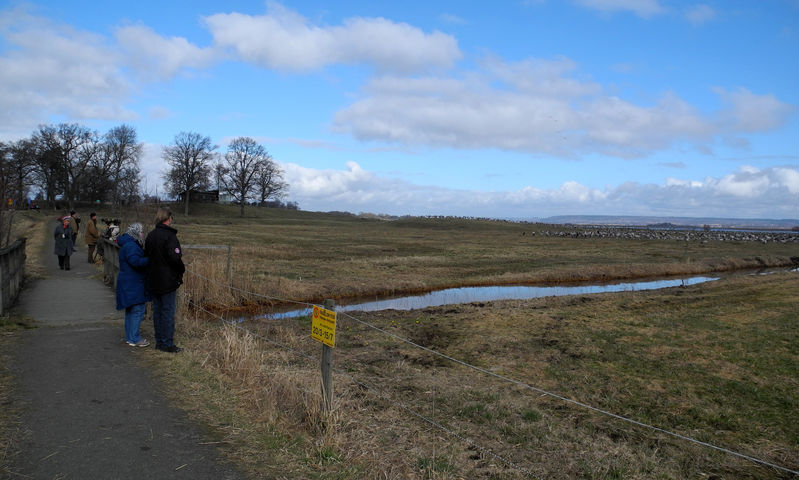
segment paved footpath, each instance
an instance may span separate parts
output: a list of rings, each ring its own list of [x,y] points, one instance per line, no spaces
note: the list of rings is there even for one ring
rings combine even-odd
[[[135,358],[141,355],[171,355],[149,348],[131,347],[124,342],[123,315],[115,310],[115,293],[99,279],[98,270],[87,262],[85,243],[72,256],[72,270],[59,270],[56,255],[44,255],[49,269],[47,278],[26,283],[15,311],[33,318],[38,328],[25,331],[11,348],[11,371],[18,389],[13,395],[23,408],[22,429],[14,443],[19,453],[15,458],[10,479],[209,479],[219,480],[245,478],[230,465],[226,463],[197,427],[191,424],[183,412],[169,406],[148,372]]]

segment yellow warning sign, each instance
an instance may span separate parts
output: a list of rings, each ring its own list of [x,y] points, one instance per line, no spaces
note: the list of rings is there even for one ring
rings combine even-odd
[[[312,323],[312,338],[313,338],[331,347],[335,347],[336,312],[322,308],[318,306],[313,306]]]

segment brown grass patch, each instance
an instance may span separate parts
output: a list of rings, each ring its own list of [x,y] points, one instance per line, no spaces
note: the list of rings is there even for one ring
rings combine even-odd
[[[692,245],[655,242],[519,238],[516,226],[460,222],[437,224],[430,222],[360,223],[298,214],[296,218],[263,217],[247,224],[236,241],[233,286],[263,294],[257,297],[226,288],[225,261],[211,253],[191,252],[186,261],[198,275],[187,275],[179,331],[187,348],[183,355],[153,359],[171,382],[197,393],[177,400],[211,428],[228,453],[257,478],[525,478],[528,472],[538,478],[788,478],[778,472],[753,463],[588,411],[525,386],[540,388],[626,416],[792,468],[799,468],[799,433],[792,419],[797,415],[797,279],[795,274],[731,279],[710,284],[666,290],[459,305],[413,311],[358,314],[356,318],[494,374],[519,380],[514,384],[415,347],[341,315],[335,357],[334,411],[327,416],[320,411],[319,345],[310,339],[309,319],[245,321],[246,333],[187,307],[191,304],[229,308],[249,308],[285,300],[300,301],[460,285],[643,277],[664,273],[690,273],[782,262],[789,250],[779,245]],[[231,234],[231,224],[198,224],[180,227],[183,243],[211,243]]]

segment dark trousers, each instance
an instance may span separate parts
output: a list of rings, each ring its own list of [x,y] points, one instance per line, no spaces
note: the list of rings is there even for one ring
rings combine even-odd
[[[94,261],[94,257],[95,245],[88,245],[88,263],[93,263]]]
[[[152,294],[152,302],[154,333],[157,348],[168,348],[174,346],[174,335],[175,323],[174,319],[176,308],[177,290],[161,295]]]
[[[58,257],[60,269],[64,269],[69,270],[70,268],[70,256],[68,255],[63,256],[59,255]]]

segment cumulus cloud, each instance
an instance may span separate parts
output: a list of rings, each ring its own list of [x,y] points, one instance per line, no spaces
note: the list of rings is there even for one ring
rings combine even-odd
[[[269,68],[292,71],[309,71],[335,64],[368,64],[381,70],[405,72],[425,70],[431,67],[443,68],[450,67],[461,55],[454,37],[437,31],[428,34],[416,27],[382,18],[351,17],[338,26],[315,25],[296,12],[276,2],[268,2],[268,12],[264,15],[249,15],[240,13],[218,14],[209,16],[204,19],[218,46],[232,50],[242,60]]]
[[[405,73],[452,66],[461,55],[454,37],[440,32],[425,32],[413,26],[380,18],[351,18],[336,26],[319,26],[277,3],[269,3],[268,13],[259,17],[235,13],[212,15],[204,19],[215,40],[214,46],[201,47],[183,37],[162,35],[145,25],[127,25],[116,28],[112,37],[80,30],[30,13],[24,6],[0,11],[0,105],[0,120],[5,138],[24,137],[38,124],[60,117],[74,121],[91,120],[132,121],[139,117],[125,106],[135,93],[149,82],[167,81],[190,70],[208,68],[233,53],[241,60],[270,68],[300,71],[315,69],[334,64],[368,64],[379,70]],[[154,118],[160,117],[165,111],[151,110]]]
[[[160,35],[147,26],[141,25],[119,27],[115,33],[118,42],[121,49],[127,56],[127,64],[135,69],[139,75],[149,80],[160,80],[169,79],[187,68],[203,68],[208,66],[220,57],[220,53],[212,48],[203,48],[193,45],[186,39],[182,37],[165,37]]]
[[[730,92],[716,88],[726,106],[714,115],[703,113],[673,93],[667,92],[653,105],[640,105],[608,93],[597,83],[576,77],[577,64],[565,57],[548,60],[532,59],[519,62],[507,62],[491,57],[480,63],[481,70],[458,77],[428,76],[410,78],[393,75],[376,76],[363,88],[360,98],[335,115],[333,127],[337,132],[350,134],[361,140],[388,142],[403,145],[423,145],[466,149],[489,148],[568,157],[591,152],[626,158],[640,157],[684,143],[701,147],[720,138],[733,138],[738,134],[766,131],[782,126],[796,109],[771,95],[759,95],[744,89]]]
[[[665,9],[660,4],[657,0],[575,0],[577,4],[606,13],[613,13],[619,11],[630,11],[643,18],[649,18],[659,14],[664,13]]]
[[[492,192],[454,189],[422,185],[377,175],[364,169],[354,162],[348,162],[346,170],[316,170],[293,164],[284,164],[286,179],[291,186],[290,198],[306,210],[338,210],[395,214],[482,216],[500,218],[536,218],[565,214],[601,214],[783,218],[799,218],[799,167],[778,167],[763,169],[748,167],[718,178],[709,177],[702,180],[669,178],[661,185],[628,182],[602,189],[592,188],[574,181],[567,181],[557,188],[545,189],[529,186],[517,190]]]
[[[15,131],[26,136],[37,123],[44,123],[53,114],[77,120],[92,118],[131,120],[136,116],[123,107],[123,100],[133,88],[126,79],[113,48],[104,37],[32,15],[22,8],[0,11],[0,41],[6,45],[0,57],[0,114],[0,123],[7,135]]]

